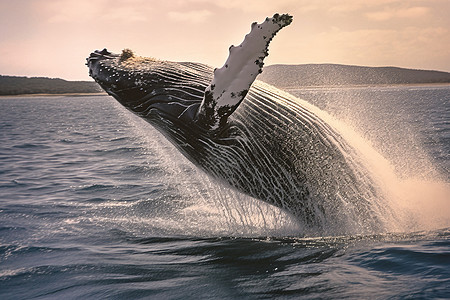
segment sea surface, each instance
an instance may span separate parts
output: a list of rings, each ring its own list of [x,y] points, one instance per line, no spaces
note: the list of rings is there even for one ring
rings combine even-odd
[[[409,223],[400,223],[396,231],[375,233],[370,235],[352,234],[344,236],[310,236],[304,233],[295,220],[280,210],[234,191],[205,175],[189,162],[149,124],[128,112],[108,96],[0,97],[0,299],[450,299],[450,86],[442,86],[400,86],[302,89],[289,91],[326,111],[355,130],[363,141],[388,161],[402,184],[386,188],[410,192],[410,197],[403,197],[398,211],[411,207]]]

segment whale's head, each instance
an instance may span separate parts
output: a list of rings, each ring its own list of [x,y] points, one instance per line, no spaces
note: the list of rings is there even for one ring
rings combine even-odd
[[[89,74],[107,93],[115,98],[127,108],[155,125],[170,126],[167,124],[177,124],[177,129],[180,125],[192,127],[194,118],[204,96],[204,92],[213,77],[213,70],[205,65],[193,63],[184,63],[165,61],[150,58],[136,57],[130,49],[123,50],[121,54],[115,54],[105,50],[92,52],[86,61],[89,68]]]

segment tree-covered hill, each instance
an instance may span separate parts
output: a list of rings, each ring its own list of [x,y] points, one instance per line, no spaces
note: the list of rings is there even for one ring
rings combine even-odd
[[[400,84],[448,83],[450,83],[450,73],[437,71],[407,69],[394,67],[368,67],[332,64],[306,64],[302,65],[273,65],[264,67],[263,73],[257,78],[275,86],[282,88],[293,88],[309,86],[338,86],[361,85]]]
[[[273,65],[264,67],[263,73],[259,75],[258,79],[281,88],[296,88],[310,86],[339,86],[362,85],[399,84],[417,84],[440,83],[450,83],[450,73],[437,71],[419,70],[408,69],[393,67],[366,67],[345,65],[329,64],[305,64],[303,65]],[[56,78],[4,76],[0,75],[0,95],[43,94],[84,93],[99,93],[103,91],[98,84],[92,81],[68,81]]]
[[[74,93],[97,93],[102,92],[101,88],[95,82],[85,81],[68,81],[56,78],[34,77],[0,76],[0,95],[9,95],[32,94],[51,94]]]

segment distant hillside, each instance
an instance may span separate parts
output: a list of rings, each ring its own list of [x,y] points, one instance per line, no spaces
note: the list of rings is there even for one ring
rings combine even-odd
[[[450,73],[437,71],[417,70],[392,67],[367,67],[343,65],[331,64],[305,64],[303,65],[273,65],[264,67],[263,73],[259,75],[258,79],[281,88],[293,88],[309,86],[337,86],[360,85],[399,84],[444,83],[450,83]],[[56,78],[4,76],[0,75],[0,95],[41,94],[86,93],[98,93],[103,91],[94,81],[68,81]]]
[[[407,69],[394,67],[367,67],[343,65],[331,64],[305,64],[303,65],[273,65],[264,67],[263,72],[258,79],[278,87],[287,88],[291,88],[309,86],[335,86],[358,85],[399,84],[439,83],[450,83],[450,73],[445,72]]]
[[[62,79],[39,77],[30,77],[4,76],[0,75],[0,95],[38,94],[50,94],[73,93],[98,93],[102,91],[96,82],[82,81],[67,81]]]

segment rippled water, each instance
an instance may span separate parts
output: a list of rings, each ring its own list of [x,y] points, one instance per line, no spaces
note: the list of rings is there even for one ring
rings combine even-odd
[[[125,110],[110,97],[20,97],[0,99],[0,299],[122,298],[174,299],[205,298],[231,299],[298,298],[448,298],[450,294],[450,239],[448,194],[450,153],[450,86],[438,87],[398,87],[343,89],[318,89],[291,91],[352,125],[392,162],[400,177],[409,178],[412,173],[420,173],[420,180],[434,178],[428,196],[420,198],[429,219],[440,218],[439,223],[417,224],[398,233],[365,236],[305,237],[296,222],[279,210],[232,191],[201,173],[185,159],[152,127]],[[424,205],[440,197],[444,204],[438,211]]]

